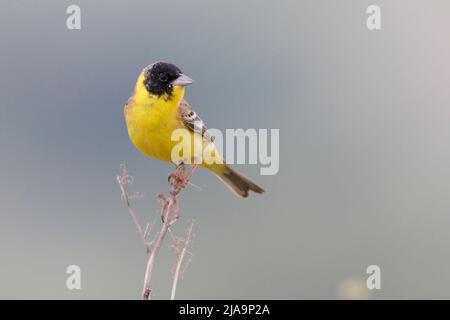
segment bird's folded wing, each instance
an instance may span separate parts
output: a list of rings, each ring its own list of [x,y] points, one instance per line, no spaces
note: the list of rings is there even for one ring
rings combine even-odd
[[[188,103],[187,101],[183,100],[179,106],[180,116],[185,126],[194,132],[201,134],[201,136],[208,140],[212,142],[214,141],[214,137],[210,136],[207,130],[208,130],[201,119]]]

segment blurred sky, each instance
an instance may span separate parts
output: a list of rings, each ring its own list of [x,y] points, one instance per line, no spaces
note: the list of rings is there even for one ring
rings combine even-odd
[[[203,190],[190,187],[181,199],[182,219],[173,230],[180,236],[191,218],[197,222],[191,263],[179,285],[178,298],[191,299],[271,299],[338,298],[341,285],[364,278],[367,265],[379,264],[382,274],[382,290],[370,293],[370,298],[450,298],[450,232],[450,147],[450,59],[450,3],[446,1],[255,1],[173,1],[26,1],[10,0],[0,3],[0,152],[0,298],[119,299],[139,299],[146,259],[143,248],[125,208],[115,178],[123,162],[136,178],[135,189],[148,195],[137,206],[141,219],[159,223],[155,193],[166,190],[170,166],[144,157],[129,142],[123,117],[123,105],[131,94],[138,73],[145,65],[161,59],[175,63],[195,81],[185,95],[210,128],[280,128],[280,172],[274,176],[260,176],[258,165],[239,166],[240,170],[266,188],[267,194],[244,200],[235,198],[214,176],[203,171],[192,181]],[[166,244],[157,261],[154,282],[154,299],[170,297],[170,272],[175,258]],[[366,30],[366,6],[376,2],[382,9],[382,31]],[[65,268],[72,263],[82,268],[82,291],[67,291]],[[82,30],[72,32],[66,28],[66,7],[74,2],[81,7]]]

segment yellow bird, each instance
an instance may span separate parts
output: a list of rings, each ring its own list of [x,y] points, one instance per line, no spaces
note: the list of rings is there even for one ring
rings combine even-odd
[[[137,149],[148,156],[162,161],[175,163],[172,158],[173,150],[179,142],[172,140],[172,133],[178,129],[186,129],[190,136],[190,141],[182,141],[192,143],[192,149],[191,158],[186,161],[193,164],[206,149],[212,150],[211,154],[215,155],[219,154],[201,119],[184,99],[185,87],[193,82],[189,77],[182,73],[178,67],[172,64],[163,62],[156,62],[143,69],[137,80],[133,94],[129,99],[124,109],[125,118],[130,139]],[[201,160],[200,165],[214,173],[220,179],[237,195],[241,197],[247,197],[250,190],[259,193],[264,193],[263,189],[231,168],[225,161],[217,161],[213,163]]]

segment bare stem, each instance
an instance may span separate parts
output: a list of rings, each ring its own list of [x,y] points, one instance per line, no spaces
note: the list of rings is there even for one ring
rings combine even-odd
[[[122,174],[116,177],[122,193],[122,196],[126,203],[128,211],[136,227],[137,232],[142,239],[148,255],[143,287],[142,296],[144,300],[151,300],[151,283],[153,270],[155,261],[158,254],[171,225],[178,221],[179,217],[179,212],[178,197],[181,191],[189,182],[199,165],[194,165],[187,175],[185,171],[185,164],[177,166],[176,172],[170,175],[169,183],[171,187],[168,198],[162,194],[157,194],[162,204],[161,215],[163,223],[157,237],[153,244],[149,243],[147,239],[152,226],[148,225],[144,231],[131,205],[130,199],[132,198],[127,191],[126,185],[133,183],[133,178],[129,175],[125,166],[122,166]],[[180,271],[181,264],[186,254],[192,231],[192,225],[191,225],[184,248],[181,254],[177,259],[177,264],[174,281],[172,288],[172,300],[174,297],[177,283]],[[171,216],[173,212],[174,217]]]
[[[162,244],[169,229],[170,225],[170,216],[172,204],[170,199],[169,202],[165,208],[165,212],[163,213],[164,221],[156,241],[153,246],[150,254],[147,261],[146,271],[145,272],[144,285],[142,295],[143,300],[151,300],[151,291],[150,286],[155,259],[159,252]],[[164,203],[163,208],[164,210]]]
[[[177,259],[175,269],[172,286],[171,295],[171,300],[174,300],[176,292],[178,280],[179,279],[181,267],[183,263],[185,257],[188,251],[187,250],[189,246],[191,238],[192,231],[194,224],[195,223],[191,222],[186,235],[186,239],[185,239],[183,248],[179,256],[177,254]]]
[[[130,201],[130,197],[126,189],[126,184],[131,184],[133,181],[132,177],[128,175],[125,167],[122,168],[123,171],[121,175],[116,177],[119,184],[121,190],[122,196],[126,204],[129,213],[136,228],[138,234],[142,240],[145,247],[147,253],[151,252],[148,244],[146,239],[146,235],[142,228],[138,218],[133,209]]]

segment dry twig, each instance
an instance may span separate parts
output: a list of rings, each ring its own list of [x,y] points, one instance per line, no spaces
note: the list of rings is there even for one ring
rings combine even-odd
[[[128,211],[136,227],[137,231],[145,246],[148,256],[143,288],[142,297],[145,301],[151,299],[151,289],[150,287],[155,260],[165,239],[167,233],[172,225],[179,220],[180,212],[178,202],[178,197],[182,189],[186,187],[199,165],[193,165],[189,173],[186,173],[185,165],[181,163],[177,168],[175,173],[170,174],[169,179],[170,188],[169,197],[162,194],[157,195],[162,205],[160,213],[163,222],[161,228],[155,241],[151,242],[148,241],[150,231],[154,225],[147,224],[145,230],[142,228],[136,214],[132,208],[130,200],[136,197],[136,195],[130,196],[127,190],[126,186],[133,183],[134,179],[129,175],[125,165],[121,166],[122,172],[117,178],[122,194],[122,196],[127,206]],[[177,259],[176,270],[172,287],[172,298],[174,298],[177,283],[179,275],[179,270],[185,256],[191,235],[193,226],[191,223],[186,239],[187,239],[179,257]]]
[[[177,238],[174,237],[174,239],[172,247],[175,252],[176,256],[176,263],[174,271],[172,287],[171,294],[171,300],[174,300],[176,292],[178,280],[180,276],[180,270],[186,256],[191,254],[188,249],[191,242],[192,232],[195,223],[191,221],[187,231],[185,239]],[[180,243],[182,243],[183,247],[180,252]]]

